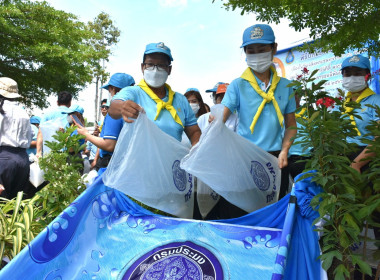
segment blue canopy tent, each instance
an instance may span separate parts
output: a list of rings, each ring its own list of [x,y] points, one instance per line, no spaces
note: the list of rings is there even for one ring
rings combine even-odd
[[[313,221],[318,214],[310,208],[310,199],[322,190],[308,179],[296,183],[292,193],[274,204],[239,218],[220,221],[202,221],[171,218],[154,214],[136,204],[123,194],[104,185],[100,175],[90,187],[80,196],[5,267],[0,272],[0,279],[142,279],[201,279],[205,280],[228,279],[320,279],[320,270],[318,237],[312,226]]]

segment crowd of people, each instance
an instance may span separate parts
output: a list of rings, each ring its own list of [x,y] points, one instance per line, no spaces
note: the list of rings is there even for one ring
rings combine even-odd
[[[214,105],[211,109],[203,100],[201,92],[196,88],[188,88],[184,95],[173,90],[166,82],[172,71],[173,57],[170,48],[161,42],[148,44],[144,52],[141,67],[143,78],[136,86],[133,76],[123,73],[115,73],[103,88],[109,91],[112,100],[102,99],[100,106],[104,120],[92,133],[86,129],[83,117],[83,108],[72,103],[72,95],[66,91],[58,94],[57,109],[45,114],[40,118],[36,116],[29,117],[17,103],[19,97],[17,83],[9,78],[0,78],[0,190],[2,196],[9,198],[15,197],[18,191],[27,189],[29,172],[29,163],[28,154],[34,153],[38,158],[44,155],[44,136],[40,125],[53,120],[59,120],[63,128],[71,122],[77,126],[75,133],[85,136],[86,147],[82,153],[88,157],[92,169],[98,170],[108,166],[124,123],[132,123],[142,111],[164,132],[178,140],[192,146],[196,145],[203,131],[214,119],[213,113],[214,108],[221,108],[223,121],[227,127],[269,153],[278,158],[278,165],[282,171],[280,193],[280,199],[288,192],[289,174],[293,177],[302,172],[305,166],[297,160],[311,156],[312,151],[292,144],[297,132],[296,116],[300,108],[299,100],[289,85],[290,81],[278,75],[272,63],[277,50],[277,45],[272,28],[265,24],[256,24],[244,30],[242,48],[246,56],[247,67],[241,76],[228,83],[219,82],[205,93],[211,93]],[[352,156],[352,167],[360,171],[368,167],[368,161],[360,161],[366,156],[367,146],[362,141],[363,137],[373,139],[367,133],[366,127],[372,120],[379,121],[374,109],[363,106],[367,104],[380,106],[380,97],[371,90],[365,77],[371,71],[369,58],[359,55],[355,55],[344,60],[342,65],[343,87],[348,91],[347,99],[361,104],[363,109],[356,109],[356,114],[352,120],[358,129],[358,136],[346,140],[358,144],[361,148],[360,152]],[[226,201],[221,200],[218,207],[223,211],[234,207]],[[245,214],[238,209],[229,217]]]

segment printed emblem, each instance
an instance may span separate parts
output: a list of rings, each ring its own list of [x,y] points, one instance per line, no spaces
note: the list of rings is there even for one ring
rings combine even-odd
[[[251,39],[258,39],[262,38],[264,34],[263,30],[259,27],[256,27],[255,29],[251,31]]]
[[[166,51],[167,47],[163,44],[165,43],[161,42],[156,45],[157,47],[158,48],[165,49]]]
[[[263,166],[263,165],[256,161],[251,161],[251,168],[250,172],[254,181],[254,182],[258,188],[262,191],[266,191],[269,189],[270,185],[270,179],[268,174]]]
[[[172,170],[174,183],[176,187],[179,191],[184,191],[186,188],[187,180],[186,176],[186,172],[182,169],[180,167],[180,162],[179,160],[175,160],[172,166]]]
[[[170,243],[156,248],[150,251],[141,257],[128,268],[122,279],[125,280],[181,280],[188,279],[211,280],[223,280],[223,271],[220,263],[216,257],[211,252],[205,248],[188,241],[184,242],[180,242]]]
[[[348,61],[351,63],[356,63],[360,61],[360,58],[358,56],[354,56]]]

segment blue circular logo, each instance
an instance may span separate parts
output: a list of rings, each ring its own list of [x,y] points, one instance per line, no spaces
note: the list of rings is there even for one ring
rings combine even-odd
[[[262,164],[256,161],[251,161],[251,168],[250,172],[254,181],[254,182],[258,188],[262,191],[266,191],[269,189],[270,185],[270,179],[268,174]]]
[[[211,280],[223,280],[223,270],[219,261],[210,251],[203,247],[188,241],[184,242],[176,242],[157,247],[142,256],[129,267],[121,280],[183,280],[188,279]]]
[[[176,187],[179,191],[183,191],[186,189],[187,179],[186,173],[184,170],[180,168],[180,162],[179,160],[175,160],[172,166],[173,180]]]

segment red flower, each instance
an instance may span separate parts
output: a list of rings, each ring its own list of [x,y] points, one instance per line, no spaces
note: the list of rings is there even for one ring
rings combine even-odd
[[[371,77],[371,75],[369,72],[365,77],[365,81],[367,82]]]
[[[319,106],[325,106],[327,108],[334,108],[335,100],[331,98],[327,97],[322,97],[324,98],[321,98],[316,101],[316,105]]]
[[[302,75],[297,75],[297,78],[295,79],[300,80],[302,77]]]
[[[302,71],[303,74],[308,74],[309,72],[309,71],[305,66]]]

